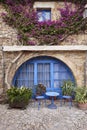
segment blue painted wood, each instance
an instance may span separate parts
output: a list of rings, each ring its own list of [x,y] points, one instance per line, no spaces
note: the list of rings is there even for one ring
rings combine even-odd
[[[54,90],[54,88],[57,92],[57,88],[58,89],[62,86],[63,80],[67,80],[69,79],[73,81],[74,83],[75,81],[74,77],[71,71],[68,66],[61,61],[57,59],[51,57],[45,56],[41,56],[39,57],[33,58],[27,61],[20,66],[16,72],[13,79],[12,84],[13,85],[19,87],[24,86],[33,88],[31,87],[38,84],[38,83],[42,83],[46,86],[46,90],[49,91]]]
[[[37,85],[37,63],[34,63],[34,85]]]
[[[54,80],[53,69],[53,65],[55,64],[51,63],[50,66],[51,79],[51,88],[54,88]]]
[[[44,100],[45,104],[46,107],[46,101],[45,96],[36,96],[36,98],[38,102],[38,111],[40,108],[41,104],[41,100]]]

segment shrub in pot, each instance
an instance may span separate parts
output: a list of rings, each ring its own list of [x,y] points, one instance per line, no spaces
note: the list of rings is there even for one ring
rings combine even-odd
[[[36,95],[43,95],[46,91],[46,87],[42,84],[38,84],[36,87]]]
[[[62,89],[62,93],[63,95],[72,96],[74,97],[75,95],[75,84],[70,80],[66,80],[63,82]]]
[[[80,109],[87,110],[87,88],[85,87],[77,87],[76,91],[75,100],[77,103],[77,105]]]
[[[32,96],[32,90],[28,88],[24,87],[19,88],[15,87],[11,87],[11,88],[7,90],[7,95],[9,106],[13,108],[26,108],[27,104],[28,106],[29,101]]]

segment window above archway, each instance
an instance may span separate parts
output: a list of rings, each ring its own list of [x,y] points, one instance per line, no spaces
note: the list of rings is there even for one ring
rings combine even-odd
[[[40,22],[44,21],[48,21],[51,20],[51,9],[49,8],[50,9],[46,8],[39,8],[37,9],[38,21]]]
[[[83,18],[87,18],[87,3],[84,8],[83,17]]]
[[[51,8],[51,9],[55,8],[56,2],[42,2],[38,1],[40,2],[34,2],[34,6],[32,7],[37,8]]]
[[[39,21],[38,19],[39,22],[52,20],[54,19],[53,13],[54,15],[53,11],[54,12],[53,10],[55,9],[56,2],[34,2],[33,8],[37,11],[38,15],[38,17]]]

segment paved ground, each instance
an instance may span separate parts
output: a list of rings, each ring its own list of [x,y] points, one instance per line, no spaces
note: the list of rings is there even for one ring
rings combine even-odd
[[[44,106],[44,102],[41,106],[41,108],[38,112],[37,106],[37,102],[35,107],[34,104],[35,103],[30,103],[27,108],[28,109],[23,110],[13,109],[8,109],[8,104],[2,105],[0,105],[0,130],[87,130],[87,111],[84,111],[80,110],[74,106],[70,109],[69,108],[67,104],[60,107],[57,101],[56,103],[58,107],[57,109],[52,109],[54,110],[48,109],[48,108]],[[49,105],[49,102],[48,103]]]

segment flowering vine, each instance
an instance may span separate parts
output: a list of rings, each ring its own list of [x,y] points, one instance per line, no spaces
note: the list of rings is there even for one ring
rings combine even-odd
[[[37,12],[33,9],[33,2],[30,1],[32,0],[7,0],[5,4],[5,6],[7,10],[8,14],[3,14],[3,17],[5,21],[6,22],[11,26],[17,29],[18,31],[18,40],[24,45],[45,45],[43,44],[50,45],[57,45],[61,43],[66,37],[72,34],[75,34],[85,30],[87,28],[85,20],[82,15],[83,10],[82,6],[81,9],[79,6],[76,10],[76,8],[73,9],[71,4],[69,4],[65,3],[65,7],[57,10],[60,11],[61,16],[58,20],[54,21],[50,21],[38,22]]]

